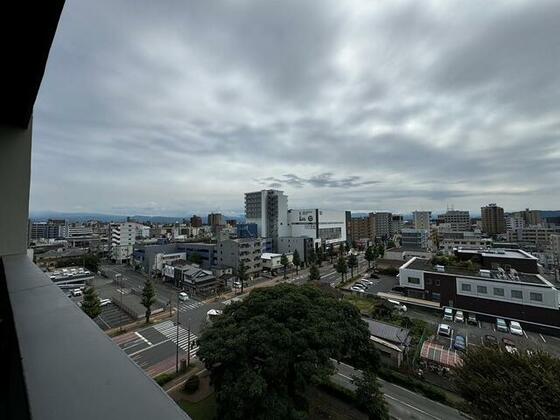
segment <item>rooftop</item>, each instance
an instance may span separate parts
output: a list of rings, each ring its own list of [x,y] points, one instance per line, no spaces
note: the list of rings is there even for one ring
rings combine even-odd
[[[524,251],[516,249],[502,249],[498,248],[483,250],[474,249],[458,248],[458,252],[462,254],[480,255],[485,258],[507,258],[518,259],[535,260],[539,259]]]
[[[406,263],[406,268],[442,274],[447,274],[474,277],[487,280],[493,280],[511,282],[519,282],[546,285],[551,285],[548,281],[539,274],[523,273],[513,270],[509,273],[499,270],[471,270],[465,267],[460,267],[449,265],[445,266],[444,271],[438,270],[435,265],[432,265],[431,260],[415,258]],[[489,275],[487,276],[482,275],[481,272],[487,273]]]
[[[408,346],[410,343],[410,331],[407,329],[381,322],[365,318],[361,318],[368,324],[369,331],[371,335],[393,343],[397,343],[401,345]]]

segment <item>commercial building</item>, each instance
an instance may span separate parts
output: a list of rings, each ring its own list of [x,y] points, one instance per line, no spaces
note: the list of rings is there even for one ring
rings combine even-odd
[[[482,231],[489,235],[495,235],[505,233],[506,230],[505,225],[504,211],[502,207],[497,206],[494,202],[488,205],[481,208]]]
[[[261,255],[261,239],[245,238],[243,239],[229,239],[222,241],[218,241],[216,246],[217,264],[227,266],[233,268],[234,272],[237,272],[242,261],[243,262],[248,276],[255,276],[262,270]]]
[[[452,255],[457,248],[479,250],[483,250],[491,248],[493,243],[493,240],[489,238],[483,238],[480,233],[467,231],[468,232],[462,232],[444,233],[442,237],[439,241],[439,249],[448,255]]]
[[[471,230],[471,224],[470,215],[468,211],[455,210],[447,210],[447,212],[442,214],[438,215],[437,222],[439,224],[448,224],[451,231],[466,231]]]
[[[430,261],[416,258],[409,261],[400,268],[399,280],[400,286],[404,287],[406,296],[438,302],[442,306],[447,306],[490,317],[501,317],[542,326],[560,328],[560,295],[555,286],[539,273],[537,258],[521,250],[502,250],[497,249],[488,251],[458,250],[456,254],[460,261],[473,261],[470,265],[450,265],[446,266],[432,265]]]
[[[60,230],[64,238],[88,237],[93,235],[93,229],[91,226],[87,226],[80,223],[73,223],[71,224],[66,224],[62,226]]]
[[[48,221],[36,222],[29,221],[28,229],[28,233],[29,241],[43,239],[55,239],[64,237],[64,228],[66,224],[65,220],[59,220],[49,219]]]
[[[162,270],[165,263],[183,259],[195,259],[200,260],[200,265],[204,268],[209,268],[217,264],[216,251],[216,244],[209,243],[187,242],[165,243],[166,240],[158,244],[140,245],[134,245],[133,259],[135,265],[139,265],[145,273],[154,273]]]
[[[346,213],[343,211],[335,211],[315,209],[290,209],[288,212],[288,223],[291,235],[285,235],[294,237],[303,236],[319,240],[321,245],[329,245],[346,242]]]
[[[256,223],[259,237],[273,238],[273,248],[277,249],[277,238],[283,236],[290,236],[288,224],[288,198],[283,191],[275,190],[264,190],[245,194],[245,215],[246,223]]]
[[[278,253],[283,254],[293,254],[296,250],[299,254],[301,262],[306,262],[309,255],[314,249],[314,239],[309,237],[280,237],[278,244]]]
[[[112,223],[110,226],[110,231],[109,254],[111,259],[117,263],[121,263],[129,260],[132,255],[136,237],[136,223]]]
[[[411,229],[407,228],[402,230],[401,237],[401,246],[404,248],[411,249],[426,250],[428,247],[428,242],[429,238],[428,231],[423,229]]]
[[[418,210],[413,212],[413,217],[414,227],[417,229],[430,230],[431,216],[431,211],[418,211]]]

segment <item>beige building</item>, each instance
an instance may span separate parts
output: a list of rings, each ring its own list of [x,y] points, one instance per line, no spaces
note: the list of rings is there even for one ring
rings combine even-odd
[[[504,233],[506,232],[505,223],[504,212],[503,208],[500,207],[493,203],[481,208],[482,231],[489,235],[494,235]]]

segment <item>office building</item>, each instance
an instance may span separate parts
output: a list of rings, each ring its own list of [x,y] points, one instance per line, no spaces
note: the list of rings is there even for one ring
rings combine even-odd
[[[207,219],[207,224],[212,227],[219,226],[224,226],[225,224],[225,220],[224,216],[220,213],[209,213]]]
[[[143,245],[144,244],[138,244],[134,246],[133,257],[134,264],[138,264],[145,273],[161,271],[163,266],[177,260],[189,260],[194,259],[200,261],[200,266],[204,268],[210,268],[217,264],[216,253],[216,244],[208,243],[186,242],[179,242],[169,243],[164,238],[160,243]]]
[[[504,212],[503,208],[499,207],[494,202],[488,205],[481,208],[482,231],[488,235],[495,235],[505,233],[505,223]]]
[[[445,255],[453,255],[456,248],[479,250],[483,250],[491,248],[493,243],[493,240],[489,238],[483,238],[479,232],[465,231],[467,232],[459,232],[443,233],[439,240],[439,248]]]
[[[192,227],[201,227],[203,224],[202,218],[196,215],[192,215],[190,219],[190,223]]]
[[[440,224],[444,224],[448,225],[451,231],[467,231],[471,230],[471,224],[470,215],[468,211],[455,210],[447,210],[447,212],[442,214],[438,215],[437,221],[438,225]]]
[[[399,284],[404,288],[406,296],[438,302],[442,306],[447,306],[492,318],[501,317],[526,323],[560,329],[559,290],[538,272],[537,258],[523,251],[517,250],[495,250],[484,251],[457,251],[457,257],[464,261],[470,260],[474,263],[470,269],[463,266],[447,265],[432,265],[429,260],[414,258],[400,267]]]
[[[339,243],[346,242],[346,212],[316,209],[290,209],[288,212],[288,223],[291,235],[285,235],[295,237],[301,236],[312,238],[318,241],[318,244],[328,246]]]
[[[112,223],[110,226],[110,231],[109,254],[111,259],[117,263],[122,263],[128,261],[132,256],[136,235],[136,223]]]
[[[431,212],[429,211],[418,211],[418,210],[413,212],[413,216],[414,228],[417,229],[426,230],[430,231],[431,216]]]
[[[288,224],[288,198],[283,191],[275,190],[264,190],[245,194],[245,215],[246,223],[256,223],[259,237],[273,238],[273,248],[276,249],[278,237],[285,236],[290,236]]]
[[[423,229],[414,229],[406,228],[402,229],[401,238],[401,247],[404,249],[414,250],[412,249],[421,250],[426,250],[428,247],[428,240],[429,238],[428,231]]]
[[[253,277],[257,275],[262,270],[261,253],[261,239],[246,238],[244,239],[229,239],[217,242],[216,247],[217,263],[224,266],[231,267],[236,274],[242,261],[243,262],[248,276]]]

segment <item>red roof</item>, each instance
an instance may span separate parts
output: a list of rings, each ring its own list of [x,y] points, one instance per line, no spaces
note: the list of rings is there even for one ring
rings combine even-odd
[[[446,367],[454,367],[459,365],[462,363],[462,359],[456,351],[447,349],[441,345],[427,340],[423,343],[420,355],[422,359],[423,359],[437,363]]]

